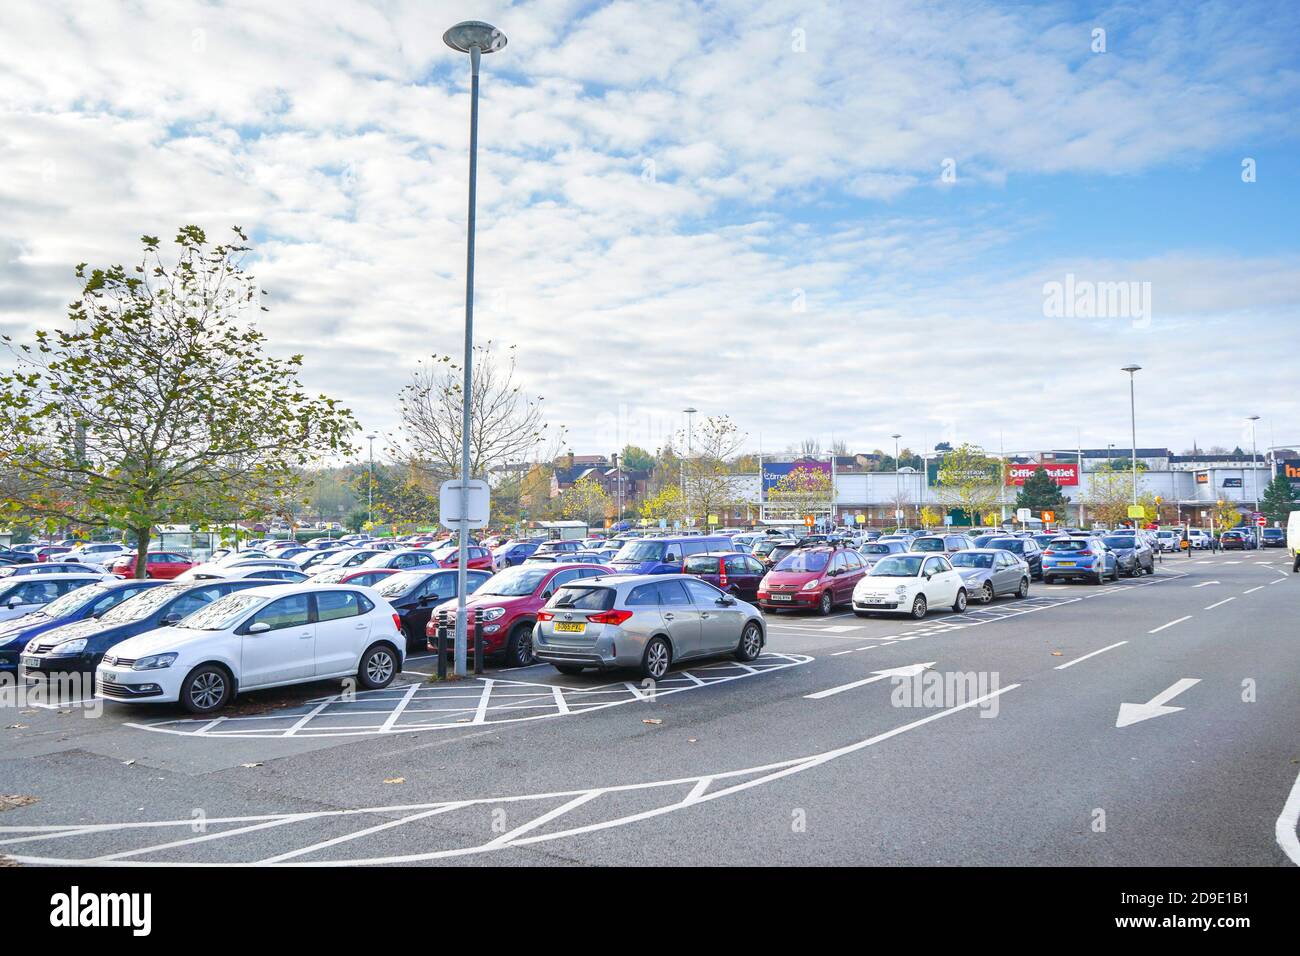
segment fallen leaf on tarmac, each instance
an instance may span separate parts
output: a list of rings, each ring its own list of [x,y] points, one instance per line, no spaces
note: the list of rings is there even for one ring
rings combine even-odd
[[[1051,656],[1063,656],[1063,653],[1059,651],[1053,651]]]
[[[662,720],[655,718],[648,718],[641,721],[645,724],[658,725],[662,724]]]
[[[123,761],[123,764],[128,766],[133,765],[137,762],[134,758],[130,760]]]
[[[697,742],[697,738],[688,738],[688,743],[693,743]]]
[[[0,794],[0,811],[7,810],[30,805],[38,802],[38,798],[33,796],[12,794]]]
[[[383,780],[385,784],[402,784],[406,781],[404,777],[395,777]]]
[[[254,762],[252,763],[244,763],[240,765],[243,768],[256,768],[264,765],[260,762]]]
[[[29,725],[21,723],[15,723],[17,724],[6,725],[5,729],[27,729]]]

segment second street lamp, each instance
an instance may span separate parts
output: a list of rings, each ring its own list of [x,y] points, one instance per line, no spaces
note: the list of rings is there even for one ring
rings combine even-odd
[[[1135,507],[1138,502],[1138,477],[1136,449],[1135,400],[1135,372],[1141,370],[1141,366],[1134,364],[1121,369],[1130,374],[1130,391],[1132,455],[1131,465],[1132,469],[1132,503]],[[1135,529],[1137,526],[1137,519],[1133,518]]]
[[[454,641],[455,675],[463,677],[467,672],[466,607],[468,536],[468,504],[470,472],[470,445],[473,347],[473,309],[476,202],[479,78],[480,56],[504,48],[507,41],[505,35],[489,24],[479,21],[464,21],[448,29],[443,36],[444,42],[453,49],[471,55],[471,102],[470,125],[464,356],[462,403],[462,431],[461,490],[457,574],[457,610]]]

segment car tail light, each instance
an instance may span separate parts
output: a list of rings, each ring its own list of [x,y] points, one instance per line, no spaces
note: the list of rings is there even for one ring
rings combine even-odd
[[[719,566],[720,578],[720,586],[725,588],[728,583],[727,575],[725,570],[725,566],[721,561]]]
[[[551,612],[542,611],[538,613],[537,618],[539,622],[547,622],[553,620],[555,615]]]
[[[629,619],[633,616],[633,612],[625,610],[618,610],[616,609],[589,616],[587,620],[591,623],[596,623],[612,625],[620,625]]]
[[[1081,557],[1091,557],[1095,555],[1089,550],[1085,549],[1074,553],[1077,555]]]
[[[394,613],[392,617],[395,627],[398,632],[401,632],[402,628],[400,616],[398,614]]]

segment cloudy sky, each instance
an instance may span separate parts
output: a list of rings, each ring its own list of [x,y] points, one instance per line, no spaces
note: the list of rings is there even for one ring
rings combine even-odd
[[[370,0],[268,3],[263,0],[5,0],[0,30],[0,330],[15,336],[59,322],[76,291],[73,264],[131,261],[143,233],[171,236],[181,223],[249,231],[271,311],[259,320],[278,354],[304,353],[307,383],[349,403],[367,429],[394,430],[397,392],[420,357],[462,349],[468,61],[442,45],[441,32],[461,18],[489,19],[509,37],[507,48],[484,58],[479,196],[477,336],[518,347],[520,374],[579,452],[609,452],[629,440],[653,449],[682,424],[681,408],[728,415],[768,451],[810,436],[860,449],[963,439],[1012,450],[1128,442],[1127,363],[1139,363],[1139,444],[1248,444],[1245,416],[1262,415],[1258,442],[1300,442],[1295,385],[1300,378],[1300,56],[1300,7],[1291,2],[1043,3],[763,0],[478,0]]]

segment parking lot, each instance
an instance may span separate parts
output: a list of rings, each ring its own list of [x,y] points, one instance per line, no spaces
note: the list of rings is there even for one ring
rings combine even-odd
[[[1297,585],[1282,554],[1168,557],[1153,575],[1105,585],[1035,585],[1027,599],[1008,598],[923,619],[768,613],[768,647],[749,665],[726,659],[692,662],[655,683],[617,672],[563,676],[547,665],[495,670],[460,681],[431,683],[431,658],[415,656],[402,679],[381,691],[355,691],[335,680],[246,696],[218,717],[195,720],[176,708],[137,709],[108,701],[4,708],[0,852],[21,865],[65,861],[114,864],[486,862],[501,863],[1011,863],[1275,865],[1297,862],[1300,689],[1290,631]]]

